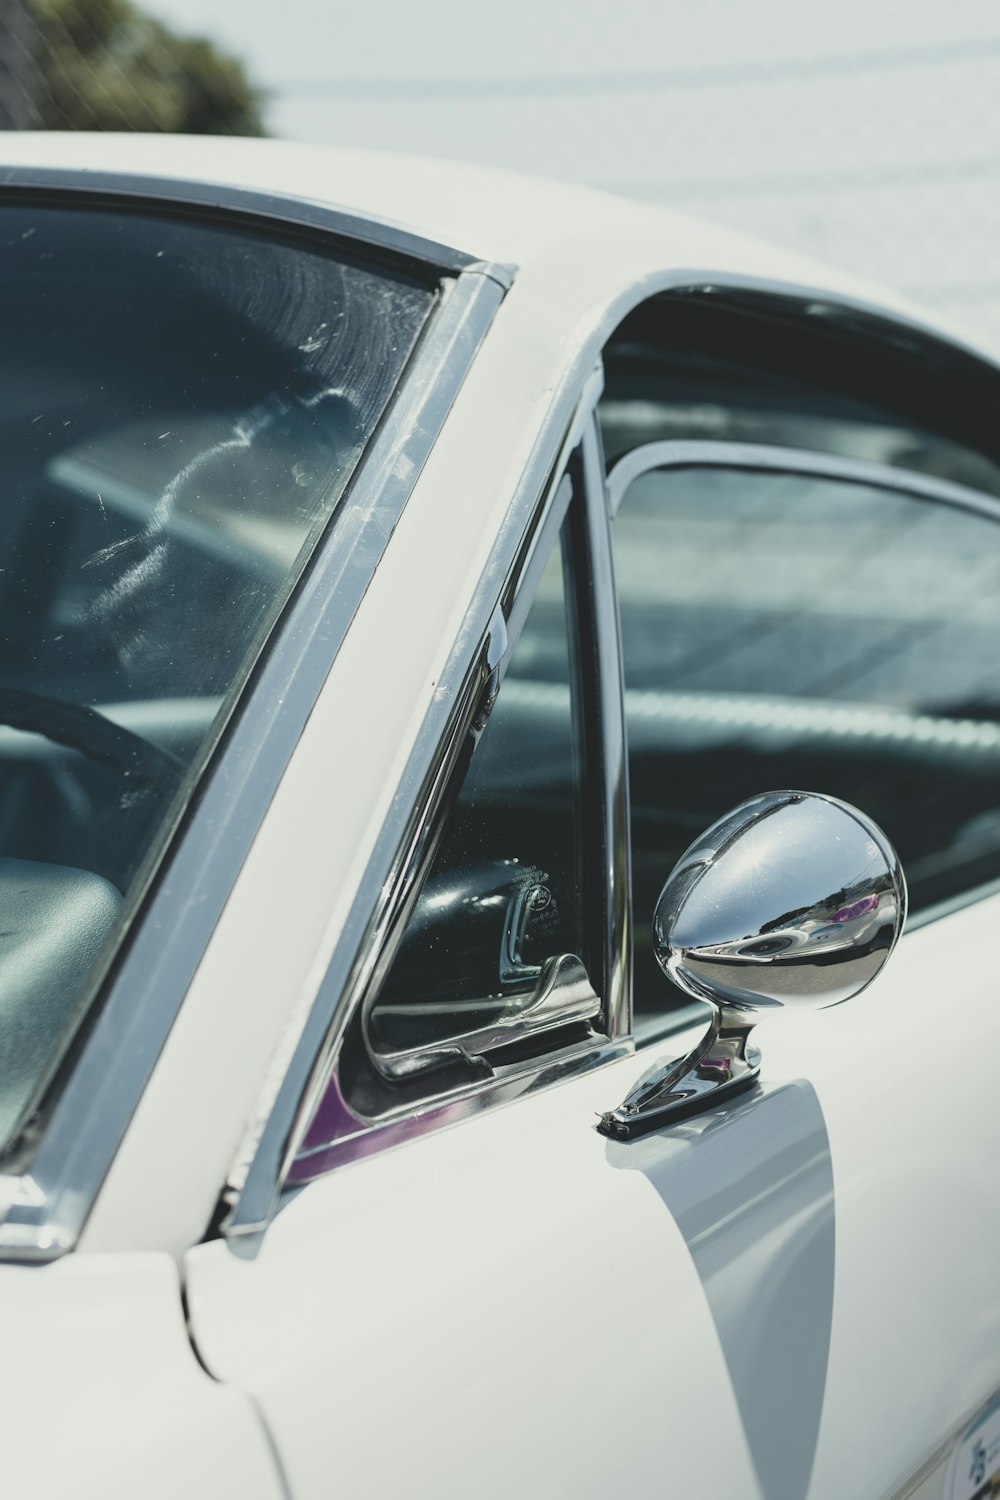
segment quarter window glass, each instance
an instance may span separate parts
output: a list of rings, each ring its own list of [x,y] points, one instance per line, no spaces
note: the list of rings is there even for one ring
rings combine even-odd
[[[0,956],[0,1145],[16,1133],[58,1062],[187,801],[229,711],[313,546],[330,519],[397,382],[435,296],[432,290],[328,248],[150,214],[4,204],[0,211],[0,428],[4,483],[0,543],[0,908],[6,938]]]
[[[549,559],[493,709],[478,745],[389,975],[369,1016],[369,1041],[377,1055],[447,1043],[449,1039],[518,1019],[536,1000],[556,960],[565,955],[585,956],[582,905],[582,759],[563,547],[557,546]]]
[[[652,960],[648,926],[657,895],[674,862],[694,837],[729,808],[760,790],[799,788],[830,793],[855,804],[881,824],[900,852],[914,912],[1000,875],[1000,530],[989,517],[909,495],[830,479],[694,466],[650,471],[628,489],[612,528],[622,627],[631,782],[638,1011],[648,1016],[663,1009],[666,984]]]

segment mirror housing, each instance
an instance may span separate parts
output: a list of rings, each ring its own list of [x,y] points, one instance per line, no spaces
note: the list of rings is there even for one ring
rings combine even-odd
[[[666,974],[694,997],[747,1012],[788,1005],[823,1008],[843,1002],[861,991],[878,975],[896,943],[906,914],[906,888],[898,858],[882,831],[861,812],[834,798],[799,792],[776,792],[754,797],[711,827],[683,856],[665,885],[656,906],[653,927],[655,956]]]
[[[663,888],[655,909],[653,927],[654,952],[665,973],[689,994],[714,1006],[708,1032],[693,1053],[643,1078],[619,1108],[600,1117],[603,1131],[625,1139],[751,1085],[759,1073],[760,1053],[748,1038],[760,1011],[787,1006],[823,1008],[842,1003],[866,988],[880,972],[898,940],[906,914],[906,886],[899,860],[884,833],[863,813],[832,796],[782,790],[754,797],[717,822],[682,856]]]

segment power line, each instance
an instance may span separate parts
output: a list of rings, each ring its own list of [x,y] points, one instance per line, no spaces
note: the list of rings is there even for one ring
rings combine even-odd
[[[597,184],[608,190],[639,197],[658,196],[669,197],[673,202],[756,197],[810,196],[846,191],[884,191],[888,189],[903,189],[937,183],[952,184],[1000,177],[1000,157],[992,157],[923,163],[908,163],[851,171],[744,174],[722,177],[616,181]]]
[[[900,285],[898,289],[907,296],[943,305],[960,304],[987,301],[1000,301],[1000,280],[983,280],[981,281],[930,283],[908,285]]]
[[[514,75],[407,77],[303,77],[278,80],[273,96],[334,102],[449,102],[535,98],[539,99],[726,88],[882,73],[990,60],[1000,56],[1000,35],[839,54],[650,70]]]

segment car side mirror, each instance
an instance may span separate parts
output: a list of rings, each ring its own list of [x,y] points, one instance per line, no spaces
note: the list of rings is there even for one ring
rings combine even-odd
[[[906,886],[899,860],[885,835],[869,818],[848,804],[819,794],[781,790],[752,798],[713,825],[680,859],[660,894],[653,920],[654,952],[665,973],[684,990],[714,1006],[708,1031],[691,1054],[642,1078],[619,1108],[600,1117],[604,1133],[625,1139],[716,1102],[754,1083],[760,1070],[760,1052],[749,1037],[760,1011],[786,1006],[822,1008],[842,1003],[866,988],[883,968],[902,930],[906,909]]]

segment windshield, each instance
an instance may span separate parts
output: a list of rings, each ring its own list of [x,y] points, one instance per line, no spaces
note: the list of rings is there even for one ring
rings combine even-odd
[[[0,209],[0,855],[0,1148],[20,1131],[73,1035],[264,639],[360,459],[430,310],[434,292],[395,273],[354,263],[338,251],[159,214],[20,205]]]

